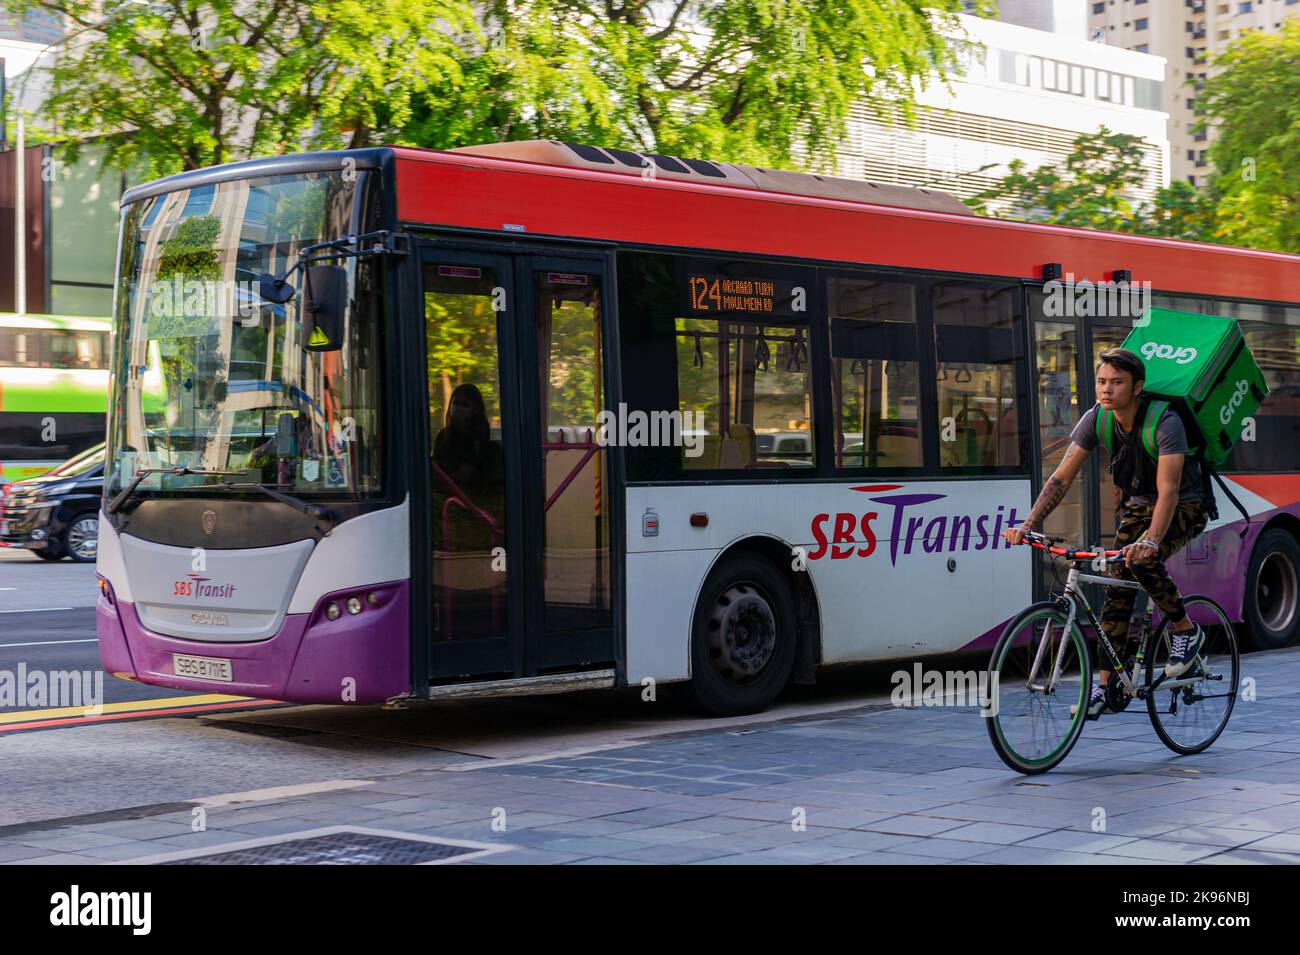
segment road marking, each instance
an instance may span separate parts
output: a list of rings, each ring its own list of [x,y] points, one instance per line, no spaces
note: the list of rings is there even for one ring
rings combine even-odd
[[[19,588],[9,587],[0,587],[0,591],[10,592],[15,591]]]
[[[116,714],[144,708],[149,710],[168,709],[178,707],[252,701],[256,698],[217,694],[202,694],[193,696],[119,702],[104,704],[101,711],[106,714]],[[29,721],[37,719],[54,719],[62,717],[88,715],[86,711],[95,707],[76,706],[68,707],[26,710],[9,713],[0,713],[0,724]]]
[[[50,641],[11,643],[0,643],[0,649],[8,647],[23,647],[64,644],[95,643],[99,642],[97,638],[88,638],[84,639],[60,640]]]
[[[55,727],[114,721],[124,721],[151,716],[178,715],[199,715],[234,708],[249,709],[261,707],[283,705],[281,701],[265,700],[256,700],[245,702],[239,701],[226,703],[141,711],[45,720],[34,720],[29,722],[0,725],[0,733],[18,730],[40,729]]]
[[[35,613],[51,611],[67,611],[75,609],[71,607],[49,607],[45,608],[37,608],[13,610],[0,610],[0,613],[6,614],[17,613]]]

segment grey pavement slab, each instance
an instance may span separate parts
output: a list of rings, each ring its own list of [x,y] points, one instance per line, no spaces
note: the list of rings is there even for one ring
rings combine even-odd
[[[1142,711],[1088,725],[1081,741],[1061,768],[1043,776],[1023,777],[1006,769],[990,748],[982,719],[970,708],[873,709],[746,725],[743,731],[697,724],[688,732],[582,753],[507,763],[433,751],[346,763],[362,746],[328,754],[333,778],[319,765],[313,778],[371,780],[365,785],[208,808],[207,830],[192,832],[190,811],[168,804],[159,814],[86,823],[60,823],[0,832],[0,864],[117,862],[178,848],[215,846],[256,836],[286,835],[330,824],[511,845],[510,850],[472,864],[532,864],[1292,864],[1300,860],[1300,690],[1241,705],[1220,744],[1195,757],[1176,757],[1159,743]],[[1261,686],[1290,687],[1300,675],[1300,650],[1246,657]],[[252,765],[266,766],[269,747],[282,758],[305,759],[301,742],[226,733],[223,747],[262,747]],[[207,734],[180,720],[172,723],[191,730],[195,747],[207,744]],[[187,797],[169,791],[169,800],[209,796],[196,781]],[[129,727],[117,726],[109,743],[131,739]],[[154,747],[157,759],[174,759],[174,745]]]

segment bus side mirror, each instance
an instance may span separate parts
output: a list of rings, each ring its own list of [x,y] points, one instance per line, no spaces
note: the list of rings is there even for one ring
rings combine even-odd
[[[301,307],[302,325],[302,347],[309,351],[336,351],[343,347],[343,319],[347,301],[347,269],[334,264],[306,267]]]
[[[283,305],[290,301],[296,293],[296,289],[285,280],[270,273],[262,273],[257,278],[259,296],[263,301],[279,305]]]

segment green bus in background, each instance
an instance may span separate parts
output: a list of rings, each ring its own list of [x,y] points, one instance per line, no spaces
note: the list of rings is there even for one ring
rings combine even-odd
[[[110,371],[110,318],[0,313],[0,482],[9,482],[39,475],[104,440],[106,404]]]

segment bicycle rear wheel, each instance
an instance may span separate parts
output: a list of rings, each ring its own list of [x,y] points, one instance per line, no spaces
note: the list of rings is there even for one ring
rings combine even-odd
[[[1030,606],[1010,622],[993,650],[988,673],[993,706],[982,714],[987,717],[987,728],[995,751],[1010,768],[1027,775],[1045,772],[1059,764],[1068,754],[1082,732],[1091,682],[1091,664],[1086,645],[1077,625],[1066,629],[1067,617],[1055,603],[1045,602]],[[1052,675],[1059,656],[1060,674],[1053,684]]]
[[[1165,745],[1179,754],[1190,755],[1203,751],[1215,741],[1225,728],[1235,703],[1240,672],[1239,651],[1233,625],[1223,608],[1210,598],[1197,595],[1183,599],[1187,613],[1205,631],[1205,640],[1196,663],[1180,679],[1157,682],[1163,674],[1170,652],[1170,629],[1166,618],[1150,636],[1145,655],[1148,710],[1156,733]]]

